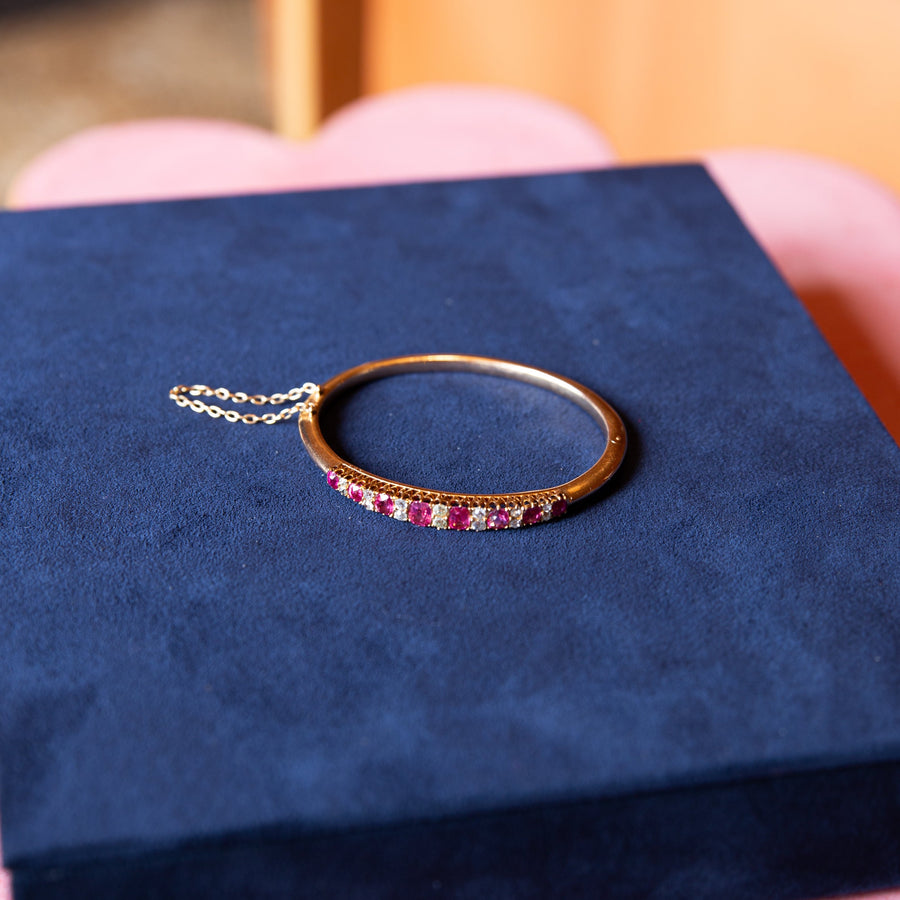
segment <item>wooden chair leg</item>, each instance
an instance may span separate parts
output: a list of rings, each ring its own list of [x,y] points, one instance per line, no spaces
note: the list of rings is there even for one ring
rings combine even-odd
[[[259,6],[265,19],[264,26],[268,48],[271,98],[275,131],[283,137],[300,140],[310,137],[322,117],[321,101],[322,71],[321,63],[320,30],[322,0],[267,0]]]
[[[329,114],[360,97],[363,91],[362,52],[365,17],[365,0],[257,0],[258,15],[267,50],[268,77],[275,130],[281,136],[296,140],[308,138]]]

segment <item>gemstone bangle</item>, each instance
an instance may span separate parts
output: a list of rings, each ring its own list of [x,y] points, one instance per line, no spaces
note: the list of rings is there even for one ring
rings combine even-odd
[[[541,523],[565,514],[570,504],[591,495],[614,474],[624,457],[627,441],[624,425],[615,410],[596,393],[568,378],[532,366],[484,357],[447,354],[398,357],[364,364],[341,373],[322,385],[299,409],[299,431],[308,453],[325,474],[328,485],[351,500],[379,514],[421,526],[463,531],[496,531]],[[563,396],[587,412],[606,434],[606,446],[599,460],[584,473],[561,485],[540,490],[500,494],[472,494],[437,491],[402,483],[367,472],[340,457],[324,439],[319,424],[321,412],[333,398],[346,389],[370,381],[397,374],[428,371],[462,371],[503,377],[531,384]]]

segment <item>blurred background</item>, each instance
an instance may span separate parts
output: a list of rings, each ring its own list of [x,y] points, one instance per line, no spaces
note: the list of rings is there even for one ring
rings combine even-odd
[[[226,119],[256,125],[297,140],[309,137],[329,114],[358,97],[430,81],[482,83],[519,87],[558,101],[586,116],[603,131],[625,162],[691,157],[700,151],[727,146],[767,146],[812,152],[851,164],[900,191],[900,4],[893,0],[583,0],[0,0],[0,195],[4,195],[16,172],[44,149],[88,126],[137,118],[179,116]]]
[[[137,118],[163,116],[197,116],[236,119],[269,128],[272,118],[266,95],[266,83],[256,10],[251,0],[0,0],[0,197],[4,196],[15,173],[45,148],[89,126]]]

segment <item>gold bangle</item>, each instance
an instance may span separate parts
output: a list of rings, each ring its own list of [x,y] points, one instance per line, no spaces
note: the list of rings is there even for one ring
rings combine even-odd
[[[308,453],[325,474],[329,486],[368,509],[393,518],[442,529],[478,531],[506,529],[535,524],[564,515],[570,504],[591,495],[614,474],[624,457],[627,441],[624,425],[615,410],[596,393],[568,378],[536,367],[484,357],[446,354],[397,357],[364,364],[343,372],[321,386],[299,411],[299,431]],[[606,433],[606,446],[599,460],[581,475],[561,485],[540,490],[501,494],[470,494],[430,490],[374,475],[344,460],[325,441],[319,425],[319,415],[328,402],[343,390],[379,378],[418,371],[463,371],[503,377],[531,384],[562,396],[584,409]]]

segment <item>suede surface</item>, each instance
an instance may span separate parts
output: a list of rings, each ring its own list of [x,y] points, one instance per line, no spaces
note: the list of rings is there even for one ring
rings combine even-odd
[[[281,829],[141,853],[120,849],[95,860],[16,870],[16,900],[61,900],[190,897],[388,898],[453,897],[505,900],[662,898],[684,900],[794,900],[833,896],[836,884],[859,893],[900,879],[900,768],[894,763],[840,770],[815,772],[560,805],[552,804],[456,819],[418,820],[394,826],[304,835]]]
[[[0,649],[0,798],[5,859],[22,870],[219,839],[274,828],[319,835],[635,796],[635,792],[690,787],[900,759],[900,453],[800,307],[702,169],[688,166],[0,215],[2,578]],[[179,410],[166,396],[170,385],[199,382],[255,392],[281,391],[375,358],[422,352],[464,352],[517,360],[566,374],[606,397],[623,415],[631,441],[624,466],[599,497],[551,524],[502,534],[447,533],[384,519],[334,493],[304,452],[294,425],[249,428]],[[466,375],[396,376],[359,389],[329,418],[329,433],[350,459],[375,472],[428,487],[480,491],[538,488],[568,479],[592,463],[603,444],[585,415],[558,397],[511,382]],[[702,870],[700,859],[683,858],[682,878]],[[532,853],[532,879],[548,877]]]

